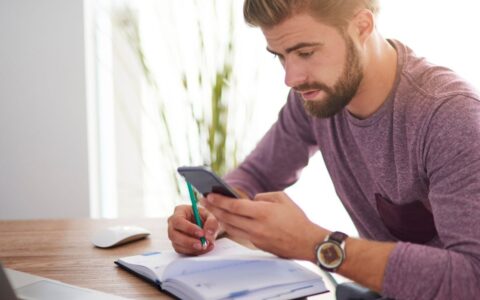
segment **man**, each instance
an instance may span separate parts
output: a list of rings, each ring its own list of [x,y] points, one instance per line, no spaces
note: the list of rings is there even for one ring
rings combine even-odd
[[[377,0],[246,0],[244,6],[245,19],[250,24],[261,28],[266,38],[268,51],[279,57],[285,71],[285,83],[292,89],[278,119],[254,150],[238,168],[226,176],[226,181],[244,193],[246,199],[234,200],[211,194],[203,202],[204,231],[194,225],[190,207],[179,206],[169,220],[169,236],[177,252],[196,255],[211,250],[220,227],[232,236],[250,240],[255,246],[283,257],[310,260],[326,270],[336,272],[378,292],[387,297],[398,299],[475,299],[480,293],[480,227],[476,224],[480,217],[480,100],[475,91],[450,70],[430,64],[398,41],[384,39],[376,29],[375,18],[378,9]],[[282,190],[296,181],[302,168],[307,165],[310,155],[321,151],[339,197],[354,222],[361,238],[353,238],[313,224]],[[211,244],[203,250],[197,238],[204,235]],[[311,201],[323,201],[320,196],[313,194]]]

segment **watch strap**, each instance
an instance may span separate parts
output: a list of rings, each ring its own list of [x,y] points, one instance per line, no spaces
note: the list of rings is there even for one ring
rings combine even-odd
[[[344,233],[339,231],[334,231],[336,232],[333,232],[329,235],[327,236],[326,240],[332,240],[337,242],[340,244],[342,244],[348,236],[348,235]]]

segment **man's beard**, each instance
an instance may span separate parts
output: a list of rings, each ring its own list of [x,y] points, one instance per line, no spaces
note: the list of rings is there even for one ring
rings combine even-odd
[[[304,107],[309,114],[318,118],[328,118],[333,116],[339,112],[348,105],[356,93],[363,78],[363,72],[358,51],[355,47],[353,40],[347,36],[345,38],[347,49],[345,66],[342,74],[338,80],[332,88],[321,83],[302,84],[294,88],[296,91],[321,90],[326,93],[326,98],[321,100],[311,100],[303,102]]]

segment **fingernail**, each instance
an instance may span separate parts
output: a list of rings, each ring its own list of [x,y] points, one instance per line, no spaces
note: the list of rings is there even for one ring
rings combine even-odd
[[[204,235],[202,231],[196,231],[195,234],[197,237],[203,237]]]
[[[210,202],[214,201],[213,200],[213,196],[209,194],[207,197],[207,201]]]
[[[207,235],[212,236],[214,235],[214,231],[212,230],[207,230],[206,233]]]
[[[203,245],[202,243],[202,250],[208,249],[207,248],[209,243],[208,242],[207,240]]]
[[[193,246],[194,249],[198,250],[202,250],[203,248],[201,244],[202,243],[194,243]]]

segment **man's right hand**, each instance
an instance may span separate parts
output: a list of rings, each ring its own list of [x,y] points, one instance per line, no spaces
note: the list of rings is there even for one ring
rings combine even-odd
[[[176,252],[187,255],[199,255],[208,252],[213,249],[216,238],[220,230],[219,224],[216,218],[212,214],[202,207],[199,207],[199,213],[203,223],[203,229],[196,225],[191,205],[178,205],[175,209],[173,214],[168,219],[168,236],[172,243],[172,245]],[[205,237],[207,241],[206,247],[202,247],[200,240],[200,237]]]

